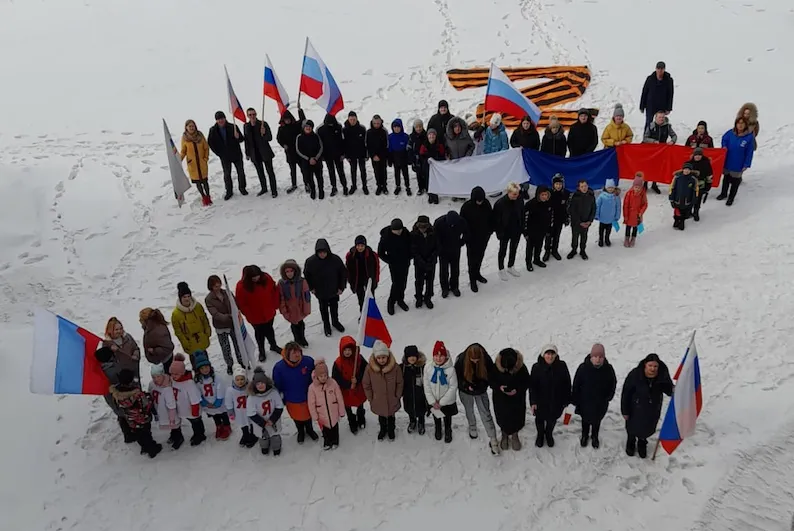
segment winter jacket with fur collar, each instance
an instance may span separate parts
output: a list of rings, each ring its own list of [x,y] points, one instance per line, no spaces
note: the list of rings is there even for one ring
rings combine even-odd
[[[189,307],[185,307],[178,300],[176,307],[172,313],[172,324],[175,333],[184,351],[191,356],[195,352],[201,350],[207,350],[210,344],[211,330],[209,321],[202,305],[196,301],[194,299]]]
[[[501,354],[497,355],[490,379],[490,385],[492,389],[492,399],[496,421],[502,431],[507,434],[518,433],[525,425],[526,419],[527,392],[530,385],[530,375],[520,351],[515,365],[510,371],[503,367]]]
[[[363,383],[364,391],[373,411],[376,415],[386,417],[394,415],[400,408],[400,398],[402,397],[404,384],[402,372],[398,367],[394,356],[390,352],[388,360],[385,366],[380,366],[377,362],[374,355],[370,358],[364,377]]]

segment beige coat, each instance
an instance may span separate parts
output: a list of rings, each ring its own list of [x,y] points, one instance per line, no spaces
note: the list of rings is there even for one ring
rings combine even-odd
[[[371,405],[371,411],[377,415],[385,417],[392,416],[399,410],[403,391],[403,376],[391,351],[387,364],[382,367],[375,361],[375,357],[371,356],[364,375],[363,384],[365,394]]]

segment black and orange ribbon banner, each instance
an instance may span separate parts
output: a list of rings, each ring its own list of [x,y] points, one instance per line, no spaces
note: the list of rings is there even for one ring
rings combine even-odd
[[[584,94],[591,80],[590,69],[586,66],[557,66],[549,67],[501,68],[512,82],[536,79],[546,79],[549,80],[519,90],[543,111],[538,127],[546,127],[550,116],[555,114],[566,129],[577,120],[578,110],[569,110],[558,108],[557,106],[575,102]],[[452,86],[459,91],[472,88],[484,87],[488,84],[489,68],[475,68],[471,69],[454,69],[446,72]],[[505,115],[502,120],[507,128],[519,127],[521,118]],[[478,104],[476,114],[478,120],[483,120],[484,104]],[[598,115],[599,109],[588,108],[593,117]],[[489,119],[492,113],[485,113],[485,120]]]

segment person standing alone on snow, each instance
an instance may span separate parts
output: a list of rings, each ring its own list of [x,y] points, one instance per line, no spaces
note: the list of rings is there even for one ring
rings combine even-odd
[[[461,295],[459,288],[460,264],[461,250],[468,240],[468,225],[456,211],[452,210],[437,219],[434,224],[434,232],[438,243],[440,275],[440,281],[442,292],[442,298],[447,298],[450,292],[457,298]]]
[[[367,157],[366,138],[366,128],[358,122],[357,115],[354,111],[350,111],[343,127],[344,155],[350,164],[351,178],[351,187],[349,191],[350,196],[357,191],[357,172],[359,170],[361,177],[362,190],[365,196],[369,194],[367,183],[366,162]]]
[[[331,375],[340,387],[351,432],[355,434],[366,426],[366,415],[364,404],[367,399],[363,385],[364,374],[368,363],[359,352],[356,342],[351,336],[343,336],[339,344],[339,357],[335,360]],[[357,408],[355,414],[353,408]]]
[[[510,448],[518,452],[522,447],[518,432],[525,427],[526,419],[527,393],[530,386],[530,376],[521,354],[512,348],[505,348],[497,355],[490,378],[490,385],[493,390],[492,395],[496,420],[502,432],[499,447],[501,451]]]
[[[241,280],[236,284],[235,296],[239,309],[254,329],[255,337],[259,352],[259,362],[266,361],[265,340],[267,340],[271,351],[277,353],[281,353],[281,348],[277,344],[273,325],[276,313],[279,308],[279,293],[276,284],[271,276],[255,265],[244,266]]]
[[[587,261],[586,246],[589,228],[595,218],[596,210],[596,204],[593,191],[589,189],[588,183],[584,180],[580,180],[576,191],[572,196],[569,202],[569,213],[572,232],[572,249],[566,258],[571,259],[575,257],[578,249],[582,259]]]
[[[604,188],[596,200],[596,214],[595,219],[599,221],[599,247],[607,246],[611,246],[610,236],[614,224],[620,220],[621,212],[621,201],[618,189],[617,192],[614,179],[607,179]]]
[[[339,320],[338,312],[339,296],[343,293],[347,283],[347,271],[342,260],[338,255],[331,253],[330,247],[326,239],[320,238],[315,245],[315,253],[306,260],[303,271],[312,293],[317,298],[326,337],[330,337],[332,325],[339,332],[346,331]]]
[[[474,439],[478,438],[478,433],[475,408],[479,411],[481,420],[489,439],[490,448],[493,454],[499,454],[499,444],[496,437],[496,430],[490,410],[490,404],[487,393],[490,375],[494,369],[493,361],[484,348],[478,342],[468,346],[457,358],[454,365],[456,373],[461,403],[463,404],[468,424],[469,438]]]
[[[297,189],[297,169],[300,160],[296,152],[296,139],[302,134],[302,122],[306,119],[303,110],[298,107],[299,117],[299,121],[296,121],[291,111],[285,110],[281,117],[277,134],[277,142],[284,150],[290,170],[291,183],[291,187],[286,190],[289,195]],[[305,187],[307,194],[309,191],[309,186],[304,182]]]
[[[355,238],[354,245],[349,251],[346,256],[346,267],[348,275],[348,280],[351,289],[357,296],[360,312],[362,308],[366,295],[366,290],[369,285],[370,293],[374,294],[379,282],[380,268],[380,261],[378,256],[372,248],[367,245],[367,240],[362,234]]]
[[[297,444],[303,444],[306,436],[315,441],[319,438],[313,429],[311,415],[308,403],[308,391],[312,381],[312,374],[315,367],[314,359],[303,354],[302,348],[296,342],[288,342],[282,353],[282,359],[276,363],[273,369],[273,381],[277,391],[281,393],[288,412],[295,423],[297,430]]]
[[[571,397],[571,380],[567,365],[559,357],[556,345],[549,344],[543,347],[537,361],[531,368],[529,395],[532,412],[535,417],[537,435],[535,444],[539,448],[545,444],[550,447],[554,447],[553,430],[557,421],[570,401]]]
[[[373,345],[372,353],[364,375],[363,386],[367,399],[370,403],[371,411],[378,415],[379,427],[378,440],[382,442],[387,436],[391,442],[396,439],[395,426],[395,414],[400,408],[400,400],[402,396],[404,383],[402,374],[391,351],[382,341],[378,340]]]
[[[472,189],[470,200],[466,201],[461,207],[460,216],[467,225],[469,230],[469,234],[466,243],[469,279],[472,292],[478,293],[478,282],[485,284],[487,280],[481,274],[481,265],[493,230],[492,207],[486,196],[484,189],[478,186]]]
[[[240,144],[244,142],[244,137],[237,126],[227,122],[225,114],[219,110],[215,115],[216,123],[210,129],[207,141],[210,148],[214,154],[220,158],[222,166],[226,192],[223,200],[229,200],[233,195],[233,186],[231,174],[232,164],[237,172],[240,195],[248,195],[246,188],[246,179],[243,162],[243,156]]]
[[[413,345],[405,346],[403,360],[400,366],[403,376],[404,385],[403,390],[403,408],[409,417],[409,425],[407,430],[409,434],[415,431],[420,435],[425,435],[425,416],[429,411],[423,387],[423,373],[427,358]]]
[[[600,425],[608,410],[609,403],[614,397],[617,382],[615,373],[613,368],[606,358],[604,346],[599,343],[593,345],[590,353],[579,366],[574,377],[571,399],[571,404],[575,406],[575,412],[581,416],[582,422],[582,434],[580,440],[581,447],[586,447],[590,441],[593,448],[598,449],[600,445],[599,436]]]
[[[317,423],[322,433],[324,442],[323,449],[328,450],[338,447],[339,443],[339,421],[346,415],[341,390],[337,382],[329,376],[328,366],[323,358],[319,358],[312,373],[312,383],[309,387],[308,396],[308,403],[312,420]]]
[[[323,143],[319,136],[314,131],[314,122],[311,120],[304,120],[302,132],[296,139],[296,153],[302,159],[301,166],[303,175],[304,183],[308,186],[311,199],[319,198],[321,201],[325,196],[322,167]]]
[[[311,293],[307,282],[301,275],[301,268],[294,260],[290,259],[280,266],[280,279],[278,283],[279,293],[279,310],[281,314],[290,324],[294,340],[304,348],[309,346],[305,336],[305,318],[311,314]]]
[[[202,198],[202,204],[206,206],[212,204],[209,187],[208,174],[208,164],[210,148],[202,132],[198,130],[194,120],[190,119],[185,122],[185,130],[181,139],[181,144],[180,159],[184,161],[187,157],[187,169],[191,180],[196,186],[199,191]]]
[[[667,366],[659,358],[657,354],[649,354],[627,376],[624,382],[621,399],[621,412],[626,422],[627,439],[626,448],[627,455],[632,456],[636,453],[643,459],[647,456],[647,440],[655,431],[660,418],[664,394],[671,396],[674,388]]]
[[[392,283],[387,308],[389,315],[394,315],[396,304],[404,311],[408,311],[408,306],[405,301],[405,296],[411,260],[411,234],[405,229],[401,219],[395,218],[389,225],[381,230],[377,254],[381,260],[388,264]]]
[[[395,188],[394,195],[399,195],[401,191],[400,176],[402,173],[406,190],[408,196],[412,195],[408,173],[409,157],[408,149],[409,139],[409,135],[404,131],[402,121],[398,118],[393,121],[391,125],[392,132],[388,136],[389,165],[394,167],[395,175]]]
[[[416,308],[421,308],[424,304],[429,310],[434,308],[432,300],[435,271],[439,250],[435,234],[427,215],[419,215],[411,233],[411,252],[414,264],[415,274],[415,292]]]
[[[326,114],[323,125],[319,127],[317,133],[323,145],[323,153],[322,157],[327,167],[332,189],[330,195],[332,198],[338,194],[337,181],[337,174],[338,172],[339,181],[342,185],[344,197],[349,194],[344,166],[344,144],[343,129],[334,115]]]
[[[388,194],[387,181],[387,165],[389,154],[388,132],[384,129],[382,118],[377,114],[372,117],[369,129],[366,134],[366,143],[368,156],[371,160],[376,182],[376,190],[375,195]]]
[[[507,188],[506,195],[497,200],[493,209],[493,224],[499,243],[498,259],[499,277],[502,281],[508,281],[507,273],[518,278],[521,274],[514,268],[517,251],[519,245],[523,227],[523,201],[520,196],[521,192],[519,185],[515,183],[510,183]],[[506,273],[504,269],[504,260],[509,248],[508,268]]]
[[[268,192],[268,183],[264,174],[266,169],[269,180],[272,197],[276,198],[278,194],[273,163],[274,153],[269,144],[273,137],[270,127],[267,122],[258,120],[256,110],[248,107],[247,112],[248,121],[244,126],[245,150],[246,158],[251,161],[257,172],[261,188],[257,196],[261,196]]]
[[[667,115],[672,111],[674,95],[674,84],[673,79],[670,74],[666,71],[666,65],[663,61],[659,61],[656,65],[655,71],[647,77],[643,87],[639,105],[640,111],[646,114],[645,128],[647,129],[653,119],[655,114],[660,111]]]

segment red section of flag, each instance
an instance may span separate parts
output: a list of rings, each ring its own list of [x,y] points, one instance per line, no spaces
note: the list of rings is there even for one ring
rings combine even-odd
[[[100,363],[96,360],[95,353],[99,346],[101,339],[97,336],[89,332],[82,328],[78,327],[77,332],[85,340],[85,352],[83,372],[82,394],[93,395],[104,395],[108,393],[110,384],[106,376],[102,370]]]
[[[623,179],[632,180],[638,171],[643,171],[645,181],[668,184],[672,181],[673,173],[680,170],[685,162],[691,159],[693,148],[677,145],[641,144],[628,144],[616,147],[618,159],[619,177]],[[721,179],[727,150],[723,148],[707,148],[703,150],[705,156],[711,160],[713,175],[712,187],[718,187]]]

